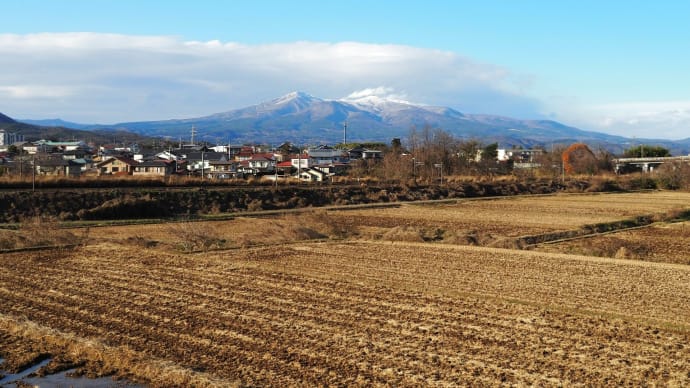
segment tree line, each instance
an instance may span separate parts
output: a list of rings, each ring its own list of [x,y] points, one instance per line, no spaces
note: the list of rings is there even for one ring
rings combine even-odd
[[[559,176],[567,174],[584,174],[591,175],[614,171],[613,160],[616,156],[608,150],[602,147],[593,150],[584,143],[566,144],[555,144],[548,147],[539,146],[532,150],[512,149],[512,156],[502,160],[497,160],[499,146],[497,142],[487,144],[475,139],[459,139],[443,129],[425,126],[420,129],[415,127],[411,129],[405,143],[396,138],[388,145],[379,148],[385,150],[383,160],[363,160],[355,162],[350,173],[354,176],[369,176],[387,180],[440,180],[444,176],[489,176],[507,174],[537,174],[541,176]],[[661,146],[639,145],[625,150],[621,157],[660,156],[670,156],[669,150]],[[521,167],[527,166],[530,168],[520,169],[514,168],[517,163],[522,163]],[[530,156],[527,164],[524,156],[527,152]]]

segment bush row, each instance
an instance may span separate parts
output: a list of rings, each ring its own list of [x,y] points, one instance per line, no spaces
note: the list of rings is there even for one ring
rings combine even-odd
[[[300,208],[314,206],[341,205],[490,196],[506,196],[520,194],[545,194],[560,191],[615,191],[624,189],[618,182],[603,180],[571,180],[565,185],[555,180],[507,180],[451,182],[441,185],[382,185],[299,187],[217,189],[212,187],[199,189],[143,188],[134,191],[115,189],[62,191],[6,192],[0,193],[0,222],[16,222],[36,217],[52,217],[64,220],[101,220],[174,217],[233,212]]]

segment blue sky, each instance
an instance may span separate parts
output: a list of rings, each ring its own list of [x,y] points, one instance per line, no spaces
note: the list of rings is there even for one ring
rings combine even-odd
[[[637,137],[690,138],[690,31],[685,20],[690,13],[690,2],[678,1],[352,1],[187,1],[27,0],[3,3],[0,30],[0,67],[6,68],[0,75],[0,112],[19,118],[61,117],[66,120],[109,123],[127,121],[199,116],[254,104],[299,89],[323,98],[340,98],[361,90],[383,90],[413,102],[450,106],[463,112],[507,115],[520,118],[549,118],[586,129]]]

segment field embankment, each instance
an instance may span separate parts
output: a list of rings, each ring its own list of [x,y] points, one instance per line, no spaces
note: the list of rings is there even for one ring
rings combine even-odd
[[[199,187],[161,186],[161,182],[154,181],[118,180],[123,187],[113,187],[108,184],[98,189],[98,182],[81,185],[80,181],[70,182],[80,185],[72,189],[56,185],[55,189],[0,191],[0,223],[22,222],[35,217],[52,218],[59,220],[100,220],[193,217],[200,214],[210,214],[342,205],[433,200],[452,198],[468,198],[525,194],[545,194],[561,192],[606,192],[645,188],[644,182],[633,179],[621,181],[598,177],[568,180],[564,183],[559,180],[529,178],[503,177],[494,179],[467,179],[447,180],[443,185],[433,184],[408,185],[402,184],[365,183],[352,185],[298,185],[274,187],[262,185],[228,186],[214,182]]]
[[[76,220],[158,218],[249,211],[356,204],[489,196],[505,196],[519,194],[542,194],[556,192],[565,188],[558,183],[550,180],[523,183],[515,180],[500,180],[481,182],[459,182],[454,184],[412,187],[400,185],[370,186],[297,186],[273,188],[230,188],[214,187],[194,189],[167,189],[143,188],[135,190],[107,189],[94,190],[22,191],[0,193],[0,222],[15,222],[37,217],[54,217],[61,220]]]

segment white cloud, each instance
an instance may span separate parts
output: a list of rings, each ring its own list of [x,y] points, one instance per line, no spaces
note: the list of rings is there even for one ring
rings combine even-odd
[[[200,116],[255,104],[294,90],[301,90],[322,98],[337,98],[359,90],[399,99],[453,107],[466,112],[503,114],[529,118],[538,116],[539,103],[524,95],[525,77],[513,74],[506,68],[490,64],[483,64],[451,52],[396,45],[384,45],[353,42],[329,43],[309,42],[257,45],[215,41],[202,42],[186,41],[170,36],[134,36],[92,33],[46,33],[25,35],[0,34],[0,106],[3,113],[19,118],[59,117],[82,122],[114,122]]]
[[[0,93],[9,97],[19,99],[31,99],[54,98],[60,98],[68,96],[74,93],[74,91],[67,87],[49,87],[41,85],[36,85],[27,84],[23,85],[16,85],[0,86]]]
[[[667,139],[682,139],[690,137],[690,101],[656,101],[654,102],[633,102],[609,104],[596,104],[588,105],[573,103],[567,105],[563,104],[557,105],[551,109],[560,109],[559,113],[555,114],[555,118],[567,121],[585,129],[596,130],[628,137],[656,138]]]
[[[271,99],[292,91],[300,90],[325,99],[374,97],[451,107],[467,113],[488,113],[527,119],[549,117],[585,129],[636,137],[687,138],[690,134],[690,101],[644,102],[617,104],[584,104],[576,99],[548,98],[539,100],[529,95],[536,82],[535,75],[517,74],[502,66],[483,63],[452,52],[405,46],[351,42],[329,43],[305,41],[279,44],[247,45],[235,42],[207,41],[185,41],[173,36],[134,36],[83,32],[85,33],[0,34],[0,112],[16,118],[61,118],[72,121],[110,123],[129,121],[195,117],[247,106]]]

